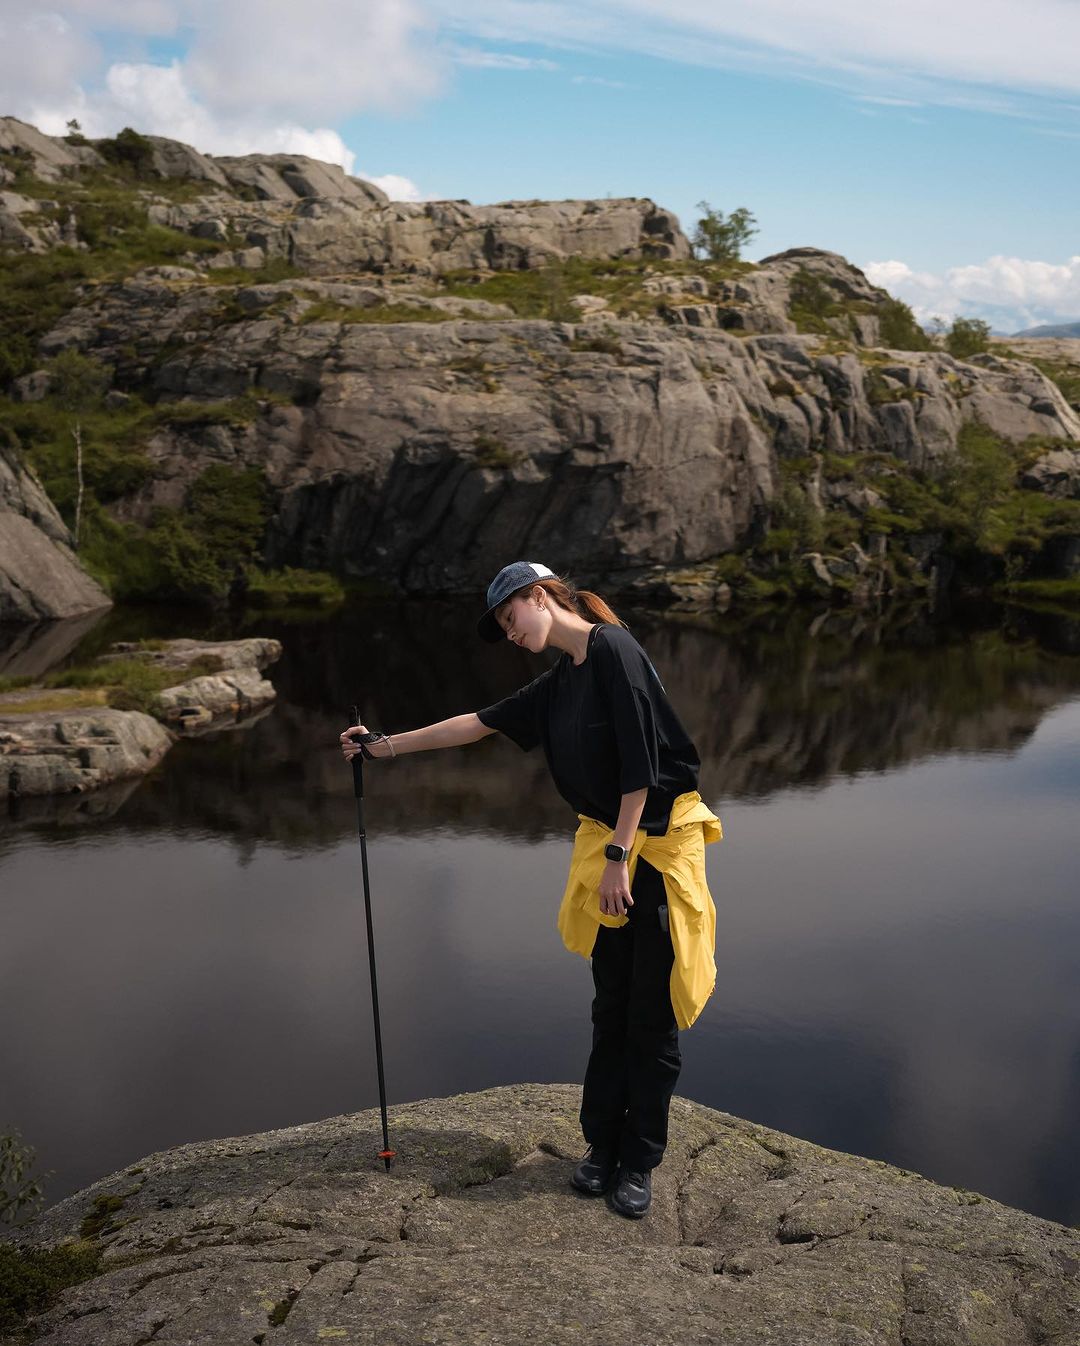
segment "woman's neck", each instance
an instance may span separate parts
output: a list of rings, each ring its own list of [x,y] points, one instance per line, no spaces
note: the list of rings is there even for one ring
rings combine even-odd
[[[569,654],[574,664],[579,664],[585,660],[587,654],[589,637],[594,624],[582,618],[552,607],[552,624],[548,636],[547,643]]]

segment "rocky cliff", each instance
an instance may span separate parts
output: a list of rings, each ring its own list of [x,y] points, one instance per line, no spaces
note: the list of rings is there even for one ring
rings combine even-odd
[[[1080,1330],[1080,1233],[880,1161],[841,1153],[675,1097],[666,1159],[653,1175],[653,1205],[644,1221],[632,1222],[569,1187],[569,1174],[584,1148],[577,1120],[581,1089],[574,1085],[518,1085],[389,1108],[392,1166],[385,1172],[377,1109],[256,1135],[183,1145],[151,1155],[57,1204],[21,1232],[24,1247],[83,1249],[85,1278],[28,1323],[29,1335],[55,1346],[110,1346],[137,1341],[220,1343],[397,1342],[648,1342],[736,1346],[968,1346],[1069,1345]]]
[[[49,364],[73,352],[104,370],[130,446],[100,524],[133,547],[157,519],[191,530],[191,494],[208,473],[246,473],[266,489],[257,550],[264,565],[321,568],[404,592],[479,590],[506,557],[532,551],[593,582],[701,604],[770,592],[879,595],[948,575],[955,556],[987,556],[990,574],[1065,574],[1056,558],[1080,530],[1080,420],[1067,383],[1002,347],[961,361],[932,344],[904,308],[837,254],[799,247],[752,264],[696,261],[675,217],[649,200],[399,203],[335,168],[283,155],[220,160],[154,137],[71,145],[6,119],[10,187],[41,209],[13,212],[28,233],[27,258],[101,247],[103,215],[94,184],[123,166],[142,259],[156,246],[165,264],[120,267],[80,285],[41,332],[10,389],[24,449],[34,455],[34,406],[50,398]]]
[[[72,536],[39,481],[18,454],[0,444],[0,623],[29,622],[74,616],[109,607],[110,597],[82,569],[74,552]]]

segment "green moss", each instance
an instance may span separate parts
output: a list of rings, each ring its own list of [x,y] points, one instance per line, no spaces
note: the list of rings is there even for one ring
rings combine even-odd
[[[525,456],[524,451],[511,451],[499,438],[485,434],[479,434],[474,438],[475,462],[478,467],[499,469],[508,468],[522,461]]]
[[[246,595],[248,603],[257,607],[280,607],[291,606],[314,607],[330,607],[341,603],[345,597],[345,590],[341,581],[329,573],[286,567],[280,570],[266,572],[254,571],[250,572]]]
[[[926,396],[920,390],[890,382],[879,366],[871,365],[865,369],[863,380],[864,393],[871,406],[893,403],[905,400],[916,401]]]
[[[42,686],[53,688],[100,688],[105,690],[106,704],[117,709],[142,711],[151,715],[158,712],[157,694],[165,688],[178,685],[196,677],[215,674],[222,670],[222,662],[219,656],[208,653],[179,668],[160,666],[135,657],[105,661],[84,666],[77,666],[51,674],[42,680]],[[84,1234],[88,1236],[94,1230],[88,1230],[84,1220]],[[116,1198],[98,1198],[102,1201],[112,1201]]]
[[[996,593],[1019,599],[1044,599],[1071,608],[1080,607],[1080,578],[1060,578],[1058,579],[1039,579],[1006,581],[994,587]]]
[[[54,1247],[41,1248],[0,1240],[0,1333],[8,1334],[18,1331],[28,1316],[39,1314],[49,1308],[66,1288],[95,1277],[101,1270],[101,1250],[87,1240],[61,1244]]]
[[[92,1204],[91,1209],[84,1217],[80,1227],[80,1236],[84,1239],[95,1239],[104,1232],[110,1232],[113,1214],[122,1209],[127,1194],[97,1195]]]

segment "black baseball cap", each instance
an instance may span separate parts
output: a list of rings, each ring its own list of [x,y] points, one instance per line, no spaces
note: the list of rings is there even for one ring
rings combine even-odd
[[[553,571],[541,563],[522,561],[515,561],[502,568],[489,585],[486,593],[487,610],[476,626],[478,634],[489,643],[494,643],[503,638],[505,634],[494,616],[494,610],[516,591],[539,579],[550,577],[557,578]]]

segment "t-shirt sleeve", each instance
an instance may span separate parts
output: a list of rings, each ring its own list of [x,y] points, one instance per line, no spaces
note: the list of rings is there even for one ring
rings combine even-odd
[[[541,704],[548,675],[545,673],[505,698],[477,712],[477,716],[483,724],[504,734],[515,742],[523,751],[529,751],[541,742],[540,729]]]
[[[663,694],[663,687],[648,658],[634,640],[610,637],[596,643],[595,653],[600,655],[599,679],[609,703],[620,766],[619,787],[622,794],[658,785],[659,780],[659,747],[654,698]]]

